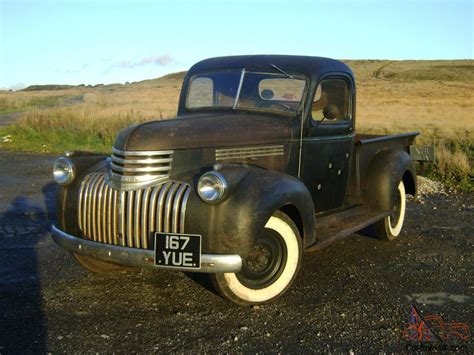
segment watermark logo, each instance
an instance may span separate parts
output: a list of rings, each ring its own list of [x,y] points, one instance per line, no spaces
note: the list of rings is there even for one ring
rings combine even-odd
[[[407,350],[458,350],[467,349],[466,343],[470,340],[470,328],[466,323],[454,322],[444,322],[442,318],[438,315],[430,315],[422,316],[416,307],[412,304],[410,315],[410,321],[403,331],[403,337],[411,343],[407,346]]]

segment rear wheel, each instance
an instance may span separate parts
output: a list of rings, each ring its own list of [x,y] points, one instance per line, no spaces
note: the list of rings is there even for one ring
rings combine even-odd
[[[406,203],[406,193],[403,181],[401,181],[398,186],[396,191],[395,198],[395,202],[391,214],[380,221],[373,224],[373,228],[376,236],[381,239],[386,240],[392,240],[396,239],[399,235],[403,226],[404,221],[405,217]]]
[[[247,256],[243,259],[241,272],[235,273],[214,274],[210,275],[214,286],[224,297],[239,305],[247,305],[265,303],[276,299],[286,291],[295,279],[301,263],[302,255],[302,244],[299,232],[293,221],[284,213],[277,211],[268,220],[260,237],[255,240]]]
[[[130,269],[126,267],[118,265],[105,262],[80,254],[72,253],[73,256],[78,263],[83,267],[89,271],[95,273],[111,273],[115,272],[126,271]]]

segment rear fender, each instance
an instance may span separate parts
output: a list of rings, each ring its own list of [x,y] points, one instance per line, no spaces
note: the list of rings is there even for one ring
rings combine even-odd
[[[363,194],[365,203],[378,210],[387,211],[391,210],[395,200],[395,193],[399,183],[403,180],[405,184],[407,192],[415,196],[417,189],[415,168],[412,160],[409,154],[401,150],[382,150],[376,154],[369,166],[367,172]]]

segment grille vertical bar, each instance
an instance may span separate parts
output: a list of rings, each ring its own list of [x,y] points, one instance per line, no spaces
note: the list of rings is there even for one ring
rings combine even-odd
[[[172,206],[172,215],[171,228],[173,233],[178,233],[179,223],[179,219],[181,215],[180,207],[183,196],[188,186],[184,185],[180,185],[178,190],[174,199]]]
[[[164,212],[164,232],[167,233],[171,232],[172,207],[172,202],[174,198],[176,192],[179,186],[179,183],[174,183],[171,188],[170,191],[167,196],[165,201]]]
[[[118,192],[115,190],[110,189],[113,191],[113,202],[111,206],[109,207],[112,212],[112,216],[110,220],[111,226],[112,240],[112,244],[117,245],[119,245],[118,234],[118,226],[117,228],[118,220],[118,210],[117,208]]]
[[[148,218],[149,201],[152,188],[148,187],[144,192],[144,194],[142,200],[141,213],[143,217],[141,219],[140,233],[140,237],[141,247],[144,249],[148,249],[148,238],[147,231],[148,223],[147,216]]]
[[[150,207],[148,219],[148,230],[152,231],[154,227],[155,229],[156,214],[156,210],[157,200],[159,193],[163,186],[164,185],[160,185],[153,189],[150,200]]]
[[[135,192],[136,191],[129,191],[127,194],[127,211],[126,216],[128,217],[127,220],[127,226],[126,230],[127,236],[127,246],[132,247],[134,246],[133,239],[133,231],[134,223],[133,216],[134,218],[133,209],[133,203]]]
[[[186,208],[187,202],[191,191],[192,190],[188,187],[184,193],[184,196],[181,204],[180,211],[180,219],[179,221],[180,225],[179,229],[181,233],[183,233],[185,228],[184,229],[185,221]]]
[[[107,233],[106,231],[107,238],[107,242],[108,244],[112,244],[114,243],[113,239],[114,240],[112,232],[112,227],[113,223],[112,216],[112,208],[114,195],[114,191],[109,187],[107,185],[107,190],[108,194],[107,195],[108,200],[106,205],[107,211],[107,215],[105,223],[106,223]]]
[[[161,231],[165,232],[163,225],[164,204],[165,202],[166,197],[173,183],[173,182],[170,181],[165,184],[161,190],[158,199],[156,215],[156,225],[159,231]]]
[[[118,204],[116,208],[118,215],[118,232],[117,234],[120,240],[119,241],[119,245],[124,246],[126,245],[126,222],[125,218],[126,202],[126,194],[124,191],[120,191],[118,197],[119,199]]]
[[[115,190],[106,183],[104,174],[95,173],[86,176],[79,189],[78,204],[78,222],[84,238],[99,242],[134,248],[150,249],[154,246],[150,238],[150,232],[163,232],[184,233],[184,225],[187,203],[191,190],[188,184],[172,181],[138,190],[124,191]]]

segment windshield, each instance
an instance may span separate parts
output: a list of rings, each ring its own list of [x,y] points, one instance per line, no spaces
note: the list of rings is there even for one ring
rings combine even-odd
[[[190,80],[186,101],[186,108],[191,109],[212,108],[248,109],[278,111],[282,112],[295,113],[299,107],[302,99],[306,83],[304,79],[278,73],[250,72],[243,70],[228,70],[194,75]]]

